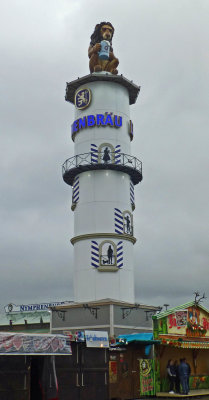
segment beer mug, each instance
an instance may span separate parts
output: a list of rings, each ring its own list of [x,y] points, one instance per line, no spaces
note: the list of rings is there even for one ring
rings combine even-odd
[[[99,58],[103,60],[107,60],[109,59],[110,45],[109,41],[105,40],[102,40],[100,44],[101,44],[101,49],[99,53],[98,54]]]

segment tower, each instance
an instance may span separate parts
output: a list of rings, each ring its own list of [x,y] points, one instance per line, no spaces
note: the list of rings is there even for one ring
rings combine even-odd
[[[74,237],[70,240],[74,247],[74,289],[76,302],[87,302],[107,298],[134,303],[134,280],[133,247],[136,241],[134,234],[133,212],[135,207],[134,196],[134,186],[142,180],[142,164],[131,152],[131,142],[133,138],[133,125],[130,119],[130,105],[136,101],[140,88],[122,76],[117,74],[115,67],[118,61],[115,57],[112,63],[114,69],[104,70],[104,63],[99,66],[98,62],[92,73],[67,84],[65,100],[75,105],[75,118],[72,124],[71,133],[71,138],[74,144],[74,156],[65,161],[63,165],[63,180],[72,187],[72,208],[74,215]]]
[[[131,143],[133,139],[133,124],[130,118],[130,105],[135,103],[140,90],[133,82],[118,74],[117,67],[119,62],[113,53],[112,40],[114,29],[110,23],[103,22],[97,25],[92,35],[88,53],[90,60],[90,74],[67,84],[65,100],[75,105],[75,117],[71,125],[71,136],[74,146],[74,155],[63,163],[63,180],[72,187],[72,203],[71,208],[74,214],[74,235],[71,241],[74,247],[74,287],[75,295],[74,302],[61,306],[54,307],[52,314],[51,329],[53,333],[61,332],[66,333],[66,329],[77,338],[78,332],[91,329],[93,336],[96,330],[108,332],[113,342],[119,334],[124,334],[153,331],[150,315],[161,309],[159,307],[135,303],[134,292],[134,276],[133,247],[135,243],[133,215],[135,207],[134,188],[142,179],[142,163],[131,152]]]

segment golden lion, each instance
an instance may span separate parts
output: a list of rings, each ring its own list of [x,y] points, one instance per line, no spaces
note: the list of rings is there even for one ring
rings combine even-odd
[[[90,45],[88,51],[88,55],[90,59],[89,66],[91,73],[96,72],[105,71],[110,72],[113,74],[117,74],[118,72],[116,68],[119,64],[119,60],[114,56],[112,45],[112,39],[114,32],[114,28],[111,23],[107,22],[102,22],[96,25],[93,33],[91,36],[91,40]],[[101,44],[99,43],[103,40],[106,40],[110,42],[110,51],[108,60],[104,60],[99,58],[98,53],[101,48]]]

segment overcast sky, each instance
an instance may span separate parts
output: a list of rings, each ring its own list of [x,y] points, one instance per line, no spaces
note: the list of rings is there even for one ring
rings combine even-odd
[[[115,28],[113,43],[114,53],[120,59],[119,72],[142,88],[135,106],[131,106],[131,118],[134,123],[135,138],[132,144],[132,154],[143,161],[143,181],[135,187],[136,207],[134,214],[135,235],[138,240],[134,247],[136,278],[136,302],[156,305],[168,304],[175,306],[194,299],[193,291],[205,292],[208,298],[203,304],[209,308],[209,188],[208,180],[209,160],[208,156],[209,142],[208,138],[209,116],[208,108],[209,88],[209,0],[106,0],[103,4],[95,0],[0,0],[0,51],[1,57],[0,72],[1,180],[1,246],[1,278],[0,305],[69,300],[73,299],[72,277],[73,249],[69,239],[73,236],[73,213],[70,209],[71,203],[71,188],[62,181],[61,164],[73,154],[73,144],[70,138],[70,126],[74,118],[74,107],[64,100],[66,83],[89,73],[87,50],[96,23],[109,20]]]

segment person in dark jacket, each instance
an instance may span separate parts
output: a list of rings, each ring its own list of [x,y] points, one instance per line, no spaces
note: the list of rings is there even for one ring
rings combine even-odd
[[[177,359],[174,363],[176,377],[175,382],[176,393],[180,394],[180,385],[179,370],[179,365]]]
[[[191,368],[189,364],[189,363],[186,362],[186,358],[185,361],[188,367],[188,373],[189,371],[188,376],[187,384],[188,392],[189,394],[189,378],[191,374]]]
[[[168,380],[169,378],[170,388],[169,393],[172,394],[174,394],[174,388],[176,377],[176,373],[175,369],[174,362],[171,358],[168,362],[167,366]]]
[[[191,371],[190,365],[187,363],[185,358],[180,360],[180,364],[178,369],[180,381],[181,382],[183,394],[186,394],[186,396],[189,392],[189,378]]]

